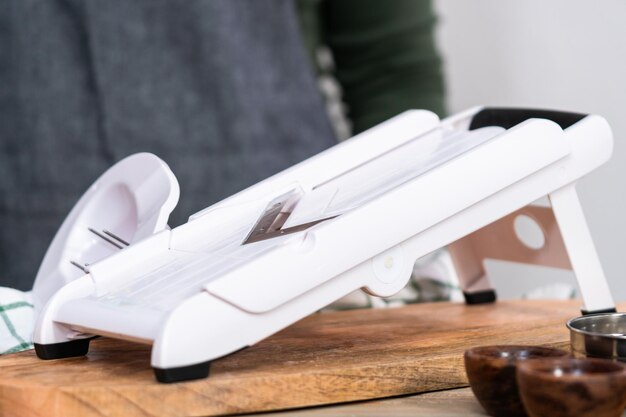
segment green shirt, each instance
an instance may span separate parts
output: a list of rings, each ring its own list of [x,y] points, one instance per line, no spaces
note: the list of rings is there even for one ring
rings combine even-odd
[[[348,117],[352,123],[354,133],[358,133],[408,109],[428,109],[441,116],[445,115],[444,88],[441,59],[435,47],[434,30],[436,19],[430,0],[298,0],[299,10],[304,41],[317,71],[321,70],[315,58],[318,46],[327,45],[332,52],[335,64],[334,75],[343,89],[343,99],[348,109]]]

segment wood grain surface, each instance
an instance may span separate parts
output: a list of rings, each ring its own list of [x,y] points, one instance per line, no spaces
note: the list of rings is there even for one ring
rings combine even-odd
[[[478,402],[469,388],[454,389],[439,391],[379,400],[372,400],[339,405],[323,406],[287,411],[264,413],[262,417],[360,417],[379,417],[383,416],[402,417],[489,417]],[[620,416],[626,417],[626,411]]]
[[[423,304],[383,310],[358,310],[318,314],[309,317],[250,348],[213,362],[210,377],[204,380],[173,384],[160,384],[155,381],[149,364],[150,346],[103,338],[93,341],[87,357],[47,361],[37,360],[34,350],[0,357],[0,416],[30,417],[117,416],[206,416],[274,410],[386,397],[467,386],[462,360],[463,351],[473,346],[493,344],[523,344],[568,347],[569,336],[564,324],[567,319],[579,315],[579,301],[504,301],[489,305],[470,306],[448,303]]]
[[[379,417],[383,416],[402,417],[489,417],[474,396],[470,388],[453,389],[392,398],[388,399],[376,400],[329,406],[323,406],[287,411],[264,413],[262,417],[323,417],[327,416],[338,417]]]

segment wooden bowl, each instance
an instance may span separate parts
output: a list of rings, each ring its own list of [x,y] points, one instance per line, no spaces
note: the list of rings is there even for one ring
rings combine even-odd
[[[620,417],[626,405],[626,365],[604,359],[570,358],[568,359],[552,358],[526,362],[518,364],[517,379],[521,397],[529,416],[534,417],[548,416],[553,417]]]
[[[490,346],[478,347],[467,350],[464,355],[466,372],[472,391],[480,403],[489,415],[499,417],[527,417],[519,395],[516,379],[516,367],[519,362],[529,359],[564,357],[568,357],[569,353],[563,350],[551,348],[534,346],[500,345],[502,346]]]

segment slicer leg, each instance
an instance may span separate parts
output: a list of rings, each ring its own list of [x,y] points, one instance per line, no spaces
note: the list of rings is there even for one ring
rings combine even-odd
[[[615,312],[615,306],[603,271],[592,240],[574,185],[571,184],[550,194],[549,198],[568,254],[571,265],[577,279],[580,292],[584,303],[582,309],[583,314],[588,314],[602,312]]]
[[[490,288],[483,265],[483,259],[491,259],[569,269],[575,273],[584,303],[582,310],[583,314],[611,311],[615,311],[615,307],[573,184],[549,194],[551,207],[526,206],[490,224],[451,244],[449,248],[460,282],[468,303],[472,303],[471,296],[477,291],[484,298]],[[539,248],[528,247],[515,235],[515,221],[518,216],[527,216],[537,223],[543,232],[545,240],[544,245]]]
[[[496,301],[496,293],[490,283],[483,264],[483,258],[476,255],[470,236],[459,240],[449,245],[448,247],[459,281],[460,286],[467,304],[479,304],[488,303]]]
[[[205,378],[208,377],[210,368],[210,362],[205,362],[181,367],[164,369],[155,367],[153,368],[157,381],[164,383],[170,383],[186,381]]]
[[[42,344],[34,343],[34,347],[37,355],[40,359],[48,360],[49,359],[57,359],[81,356],[87,355],[90,341],[94,338],[85,338],[58,343],[48,344]]]

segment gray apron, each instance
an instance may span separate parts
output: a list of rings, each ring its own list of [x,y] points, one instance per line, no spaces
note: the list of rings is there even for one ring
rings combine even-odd
[[[293,2],[286,0],[214,0],[210,1],[120,0],[73,1],[3,0],[0,4],[0,285],[29,289],[45,251],[61,221],[88,186],[113,163],[130,154],[143,151],[155,153],[169,164],[181,184],[181,200],[169,224],[178,225],[193,213],[336,143],[303,48]]]

